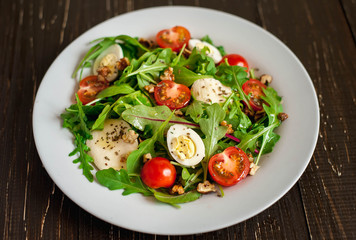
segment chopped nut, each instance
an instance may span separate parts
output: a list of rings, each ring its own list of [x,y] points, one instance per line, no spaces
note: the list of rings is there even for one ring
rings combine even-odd
[[[263,109],[260,111],[256,111],[254,116],[254,120],[256,121],[263,117],[264,115],[265,117],[265,113],[266,114],[264,110]]]
[[[287,119],[288,118],[288,114],[284,113],[279,113],[277,117],[278,117],[279,120],[283,121]]]
[[[128,154],[123,155],[120,160],[120,162],[124,163],[124,161],[125,163],[127,159],[130,154],[131,153],[126,153]]]
[[[116,62],[116,66],[117,70],[122,71],[128,66],[130,65],[130,62],[128,58],[125,57],[120,59]]]
[[[149,153],[145,154],[143,156],[143,163],[145,163],[149,160],[152,159],[152,155]]]
[[[144,89],[150,93],[154,93],[154,91],[155,85],[151,84],[144,86]]]
[[[225,120],[221,122],[220,125],[223,126],[227,126],[227,122]]]
[[[227,128],[228,126],[227,134],[231,134],[235,132],[234,131],[232,127],[232,124],[228,124]]]
[[[249,174],[251,175],[255,175],[255,174],[260,167],[260,166],[257,165],[252,162],[251,164],[250,162],[250,169]]]
[[[106,76],[112,71],[108,68],[110,67],[104,66],[103,67],[99,67],[97,70],[99,76],[100,75],[104,77],[108,77]]]
[[[213,184],[206,180],[206,181],[202,182],[204,183],[199,183],[197,187],[197,191],[200,193],[205,193],[214,192],[216,191],[215,184]]]
[[[250,164],[251,163],[254,161],[253,155],[251,154],[247,154]]]
[[[140,38],[139,41],[139,43],[146,47],[147,48],[151,48],[156,47],[156,43],[155,45],[154,41],[143,38]]]
[[[180,195],[184,193],[184,188],[180,185],[174,185],[171,190],[170,193],[173,194],[178,193]]]
[[[174,112],[176,116],[183,116],[183,112],[180,110],[175,110],[175,112]]]
[[[227,126],[228,127],[227,134],[232,134],[234,131],[232,127],[232,124],[227,124],[227,123],[225,120],[220,123],[221,126]]]
[[[174,81],[175,79],[173,72],[173,68],[171,67],[167,67],[169,68],[165,70],[163,74],[163,75],[160,76],[160,78],[163,82],[163,80],[167,80]]]
[[[260,78],[260,80],[262,84],[266,84],[266,85],[272,82],[272,76],[267,74],[263,74]]]
[[[123,141],[127,143],[134,143],[134,142],[138,137],[139,135],[133,130],[129,130],[129,131],[125,133],[122,137]]]
[[[185,48],[183,51],[182,55],[187,58],[191,55],[191,51],[189,49]]]

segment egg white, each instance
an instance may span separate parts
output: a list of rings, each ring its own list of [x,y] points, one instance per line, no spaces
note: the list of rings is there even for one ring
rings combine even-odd
[[[124,57],[124,55],[121,46],[117,44],[114,44],[109,47],[100,54],[95,60],[93,66],[93,74],[96,75],[98,74],[97,68],[106,66],[107,67],[111,70],[111,73],[105,78],[109,81],[113,81],[118,76],[118,72],[116,68],[116,62],[120,59]]]
[[[199,135],[193,130],[184,125],[179,124],[175,124],[170,127],[167,133],[167,143],[169,152],[173,159],[179,163],[185,166],[194,166],[201,162],[201,161],[205,156],[205,147],[203,142]],[[185,136],[187,137],[194,143],[195,147],[195,151],[193,156],[189,158],[183,159],[181,159],[176,153],[175,155],[175,150],[173,147],[174,139],[179,137],[180,136]]]

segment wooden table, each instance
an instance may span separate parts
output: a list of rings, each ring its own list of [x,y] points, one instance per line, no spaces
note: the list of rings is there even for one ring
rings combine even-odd
[[[139,0],[106,1],[62,0],[55,1],[33,0],[18,0],[10,1],[0,0],[0,7],[0,163],[1,180],[0,185],[0,219],[1,239],[262,239],[356,239],[356,56],[355,40],[356,36],[356,1],[338,0],[260,1],[166,0],[149,1]],[[59,53],[74,39],[93,26],[111,17],[138,9],[162,5],[190,5],[216,9],[240,16],[261,26],[282,40],[299,58],[311,76],[317,93],[320,107],[320,133],[316,149],[308,167],[298,182],[282,199],[260,214],[239,224],[214,232],[188,236],[155,236],[131,231],[111,225],[89,214],[70,200],[56,187],[43,168],[34,143],[32,131],[32,108],[36,92],[47,69]]]

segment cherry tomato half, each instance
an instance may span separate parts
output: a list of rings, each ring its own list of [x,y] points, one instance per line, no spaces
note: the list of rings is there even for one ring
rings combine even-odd
[[[146,162],[143,167],[141,171],[141,178],[144,183],[149,187],[154,188],[166,187],[170,187],[174,184],[176,177],[176,170],[174,166],[172,165],[168,159],[161,157],[155,157]]]
[[[249,172],[250,163],[248,157],[245,152],[238,148],[233,146],[227,148],[221,153],[214,155],[209,161],[208,169],[211,176],[214,181],[221,185],[226,186],[230,186],[234,185],[238,182],[246,177]]]
[[[82,103],[82,104],[86,104],[94,100],[97,94],[109,86],[109,82],[107,80],[99,81],[97,76],[96,75],[92,75],[85,78],[80,81],[79,86],[80,87],[77,93],[79,98]]]
[[[165,105],[167,106],[171,109],[179,109],[185,107],[189,102],[191,97],[191,93],[189,88],[186,86],[182,84],[178,84],[172,81],[168,80],[164,80],[159,83],[155,86],[154,93],[155,99],[158,105]]]
[[[165,29],[158,32],[156,36],[156,40],[158,44],[161,48],[170,48],[174,51],[179,51],[183,46],[185,44],[187,45],[191,37],[190,36],[190,32],[184,27],[180,26],[176,26],[170,29]]]
[[[266,85],[263,84],[259,81],[255,79],[251,79],[247,81],[242,85],[242,86],[243,91],[248,95],[250,94],[250,100],[249,102],[251,106],[255,111],[259,111],[263,109],[262,102],[263,104],[263,99],[262,101],[261,96],[265,96],[265,94],[263,92],[263,88],[266,88]]]
[[[220,66],[220,64],[225,62],[225,59],[227,59],[227,63],[228,61],[229,65],[234,66],[236,66],[234,65],[244,67],[247,69],[244,71],[248,72],[249,71],[249,67],[248,63],[245,58],[240,55],[236,54],[227,54],[229,55],[225,55],[219,63]]]

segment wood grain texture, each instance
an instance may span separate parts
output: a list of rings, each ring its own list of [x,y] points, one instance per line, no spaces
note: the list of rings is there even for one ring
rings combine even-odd
[[[47,1],[43,0],[16,0],[12,1],[0,0],[0,83],[0,168],[2,179],[0,183],[0,239],[7,239],[205,239],[356,239],[356,146],[356,81],[355,16],[356,4],[354,0],[309,1],[305,0],[293,1],[262,0],[248,1],[168,0],[146,1],[142,0],[102,1],[68,0]],[[319,99],[321,123],[318,143],[312,159],[306,171],[296,185],[278,202],[263,212],[244,222],[218,231],[188,236],[159,236],[135,232],[117,227],[100,220],[80,208],[64,195],[52,181],[43,168],[36,150],[32,134],[32,108],[36,92],[46,71],[59,53],[78,36],[98,23],[117,15],[139,9],[163,5],[183,5],[198,6],[220,10],[242,17],[259,25],[269,31],[283,41],[298,57],[304,65],[312,78]]]

